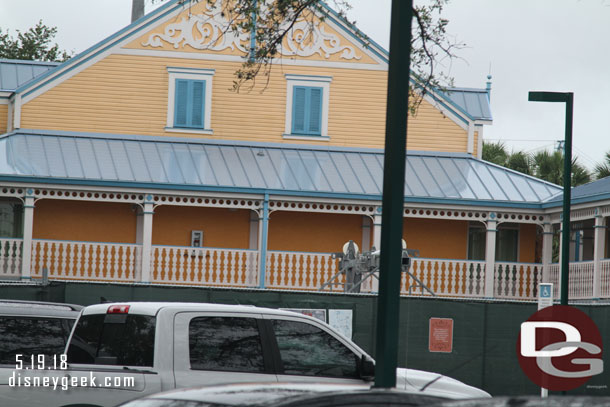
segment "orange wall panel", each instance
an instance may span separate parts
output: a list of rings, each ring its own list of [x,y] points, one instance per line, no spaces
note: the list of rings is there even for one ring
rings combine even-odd
[[[153,217],[153,224],[152,245],[191,246],[191,230],[202,230],[204,235],[203,242],[203,247],[238,248],[245,249],[249,248],[250,220],[250,210],[233,210],[222,208],[209,208],[178,206],[161,206],[156,208]]]
[[[536,225],[530,224],[520,224],[519,241],[519,262],[531,263],[535,262],[536,250]]]
[[[467,259],[467,252],[468,221],[457,221],[442,219],[427,219],[405,218],[403,226],[403,237],[407,244],[407,248],[418,250],[421,258]]]
[[[358,215],[351,215],[318,213],[278,212],[271,213],[269,223],[268,250],[315,252],[339,252],[347,241],[352,240],[362,248],[362,217]]]
[[[119,203],[94,202],[44,199],[37,202],[34,213],[33,238],[38,239],[46,239],[80,241],[126,243],[136,243],[136,233],[137,217],[130,204]]]

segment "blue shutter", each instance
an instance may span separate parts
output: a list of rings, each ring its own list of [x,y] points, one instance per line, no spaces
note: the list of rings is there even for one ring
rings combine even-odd
[[[175,91],[174,126],[181,127],[187,126],[188,96],[188,81],[186,80],[177,79],[175,85]]]
[[[177,79],[175,85],[175,100],[174,123],[175,127],[197,128],[204,129],[205,96],[206,86],[205,81],[193,80]]]
[[[192,81],[193,88],[191,124],[191,127],[204,128],[204,116],[205,94],[205,81]]]
[[[293,93],[292,120],[292,134],[321,135],[322,105],[322,96],[323,89],[319,87],[293,86]]]
[[[321,127],[322,105],[322,88],[310,88],[309,118],[308,123],[308,132],[312,134],[321,135]]]
[[[292,128],[292,132],[296,134],[303,133],[306,131],[305,125],[306,123],[305,117],[306,111],[306,99],[307,87],[294,87],[293,94],[293,107]]]

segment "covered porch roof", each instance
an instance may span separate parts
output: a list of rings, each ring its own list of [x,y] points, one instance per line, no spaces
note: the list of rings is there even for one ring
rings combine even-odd
[[[0,180],[15,182],[49,183],[226,192],[263,193],[327,198],[380,200],[382,195],[383,151],[379,149],[245,142],[222,140],[160,137],[32,130],[22,129],[0,137]],[[538,208],[561,192],[561,187],[475,158],[469,154],[414,151],[408,151],[405,187],[405,202],[413,202],[484,206]]]

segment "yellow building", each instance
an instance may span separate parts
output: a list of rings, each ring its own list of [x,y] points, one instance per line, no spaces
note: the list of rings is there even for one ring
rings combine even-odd
[[[189,5],[174,0],[59,66],[45,65],[23,76],[29,62],[0,61],[0,66],[14,65],[14,71],[1,70],[0,80],[13,85],[0,87],[0,127],[7,131],[0,139],[0,244],[5,257],[0,259],[0,274],[7,278],[39,278],[45,269],[55,279],[114,281],[302,289],[316,289],[338,271],[331,254],[353,239],[363,251],[379,245],[382,172],[388,53],[375,43],[365,44],[352,27],[329,9],[327,17],[313,24],[315,41],[299,41],[308,24],[300,20],[287,37],[269,75],[250,89],[231,90],[235,75],[249,52],[250,34],[222,34],[227,21],[205,1]],[[414,274],[439,295],[528,298],[534,294],[544,266],[549,267],[553,210],[544,203],[562,191],[558,186],[480,160],[484,125],[490,125],[489,89],[455,89],[445,92],[427,91],[416,116],[409,118],[407,180],[405,185],[404,236],[410,247],[421,252],[413,267]],[[412,280],[403,277],[403,293],[410,292]],[[32,80],[19,84],[18,75]],[[364,290],[376,290],[371,283]]]

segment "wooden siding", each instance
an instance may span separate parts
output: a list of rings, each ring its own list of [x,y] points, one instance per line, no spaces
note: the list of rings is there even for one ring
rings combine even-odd
[[[8,112],[8,104],[0,104],[0,134],[7,132]]]
[[[44,199],[36,202],[34,213],[33,238],[38,239],[47,239],[94,242],[131,243],[136,243],[136,233],[137,217],[130,204],[59,200],[48,200]]]
[[[191,230],[203,230],[203,243],[204,247],[236,248],[247,249],[249,244],[250,228],[250,211],[241,209],[237,210],[218,208],[208,208],[173,206],[163,206],[156,207],[153,219],[152,245],[191,246]]]
[[[307,67],[290,67],[275,65],[268,83],[264,77],[259,78],[256,88],[235,93],[230,91],[234,78],[234,72],[242,65],[234,62],[212,61],[124,55],[111,55],[23,105],[21,119],[21,128],[62,130],[126,134],[143,134],[157,136],[210,137],[184,133],[165,132],[168,100],[168,66],[216,69],[213,79],[211,124],[214,138],[251,141],[314,143],[339,146],[382,147],[384,142],[387,72],[365,70]],[[330,141],[298,140],[283,139],[286,103],[286,81],[284,74],[332,75],[330,87],[329,131]],[[415,150],[432,150],[456,152],[465,152],[467,147],[467,132],[433,106],[424,101],[417,114],[409,123],[408,148]]]

